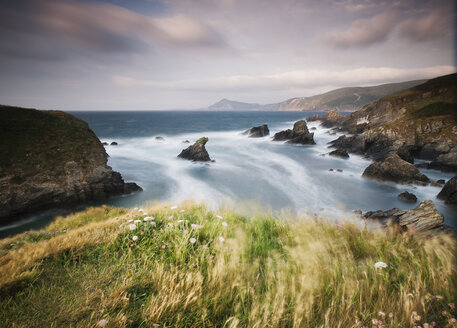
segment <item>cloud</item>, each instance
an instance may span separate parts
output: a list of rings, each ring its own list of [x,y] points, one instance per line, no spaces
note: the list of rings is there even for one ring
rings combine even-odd
[[[136,53],[148,51],[157,46],[187,49],[206,47],[227,47],[226,43],[218,33],[200,21],[187,15],[174,13],[167,17],[149,17],[110,3],[67,0],[25,0],[19,4],[0,9],[0,34],[2,38],[0,49],[3,55],[7,54],[16,55],[22,52],[29,58],[36,54],[37,60],[54,53],[65,53],[64,57],[74,54],[75,50],[82,52],[109,54],[126,53]],[[45,44],[50,51],[40,50],[40,44]]]
[[[125,76],[115,76],[113,79],[116,84],[123,87],[145,87],[157,89],[184,91],[228,91],[250,92],[258,90],[276,90],[274,91],[286,90],[290,88],[313,88],[321,86],[342,86],[369,85],[418,79],[431,78],[442,75],[453,73],[457,71],[457,67],[451,66],[436,66],[432,67],[411,69],[402,69],[385,67],[373,68],[362,68],[340,71],[316,70],[297,70],[274,74],[254,76],[250,75],[239,75],[201,79],[191,79],[165,82],[149,80],[140,80]]]
[[[402,37],[407,39],[412,42],[422,42],[449,35],[452,31],[452,18],[449,14],[449,11],[441,9],[437,9],[428,14],[418,18],[409,18],[398,26],[399,34]],[[452,8],[450,12],[452,13]]]
[[[330,33],[323,37],[324,41],[336,47],[343,48],[368,46],[386,40],[395,25],[396,15],[395,11],[387,10],[382,13],[367,19],[360,19],[353,21],[349,27],[344,30]]]

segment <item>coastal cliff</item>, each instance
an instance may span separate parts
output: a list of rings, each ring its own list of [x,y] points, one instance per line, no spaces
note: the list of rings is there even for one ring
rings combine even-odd
[[[123,194],[141,190],[139,186],[134,183],[125,183],[119,173],[112,170],[107,164],[108,155],[100,141],[87,123],[67,113],[59,111],[43,111],[32,109],[4,106],[0,106],[0,220],[5,221],[11,221],[15,216],[45,209],[70,205],[93,200],[101,200],[113,195]]]
[[[383,159],[388,156],[398,154],[401,158],[413,163],[415,158],[423,159],[431,161],[429,167],[447,171],[457,172],[457,74],[452,74],[430,80],[423,84],[383,98],[365,106],[360,110],[331,122],[323,118],[323,125],[332,126],[355,135],[348,137],[344,135],[330,144],[335,147],[343,148],[350,152],[365,154],[377,160]]]

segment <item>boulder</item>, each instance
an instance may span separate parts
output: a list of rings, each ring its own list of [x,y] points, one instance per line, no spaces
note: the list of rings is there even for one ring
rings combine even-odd
[[[184,143],[190,143],[190,141],[189,140],[185,140],[185,141],[182,142]]]
[[[426,200],[419,203],[419,205],[410,210],[400,210],[395,208],[385,211],[366,212],[363,216],[364,219],[375,219],[380,220],[387,225],[396,225],[400,227],[402,231],[407,231],[420,238],[425,238],[433,236],[441,232],[450,231],[450,229],[444,226],[444,219],[442,215],[437,212],[434,203],[430,200]]]
[[[106,142],[101,143],[105,146],[110,145]]]
[[[347,152],[344,148],[339,148],[329,153],[330,156],[332,156],[346,159],[350,157],[349,156]]]
[[[388,157],[383,161],[373,163],[367,167],[363,173],[363,177],[369,178],[382,181],[389,181],[397,183],[411,183],[423,185],[430,182],[429,178],[420,172],[414,165],[403,160],[397,155],[393,155]]]
[[[417,202],[417,197],[412,193],[407,192],[409,191],[405,191],[401,193],[397,196],[398,199],[406,202],[410,202],[414,203]]]
[[[118,143],[114,141],[113,142],[112,141],[110,145],[118,145]]]
[[[325,127],[331,127],[340,126],[344,121],[347,117],[344,115],[333,110],[332,110],[328,112],[321,118],[321,124]]]
[[[440,179],[436,181],[437,184],[444,185],[445,184],[445,180],[444,179]]]
[[[313,115],[307,118],[306,119],[307,122],[311,122],[320,120],[320,116],[318,114],[314,114],[316,115]]]
[[[203,137],[199,139],[192,145],[182,151],[177,157],[178,157],[189,160],[196,161],[211,161],[211,160],[207,151],[205,147],[205,145],[208,141],[208,137]]]
[[[457,204],[457,175],[456,175],[447,182],[437,196],[437,198],[444,200],[446,203]]]
[[[156,136],[154,139],[158,141],[164,141],[164,138],[160,136]]]
[[[293,144],[301,144],[305,145],[310,144],[315,144],[313,137],[314,133],[310,133],[307,127],[306,120],[301,120],[296,122],[295,122],[292,130],[288,129],[289,130],[280,131],[274,135],[273,141],[283,141],[287,140],[286,143]]]
[[[269,130],[267,125],[265,124],[260,126],[254,127],[243,132],[243,135],[247,135],[252,138],[255,138],[267,136],[269,135]]]

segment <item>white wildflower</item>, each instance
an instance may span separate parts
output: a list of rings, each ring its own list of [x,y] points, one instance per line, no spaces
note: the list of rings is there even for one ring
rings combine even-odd
[[[387,264],[383,262],[376,262],[374,265],[374,267],[378,269],[379,268],[386,268],[387,266]]]
[[[129,219],[128,221],[129,223],[133,222],[133,219]]]
[[[221,219],[223,219],[223,217],[219,215],[216,215],[216,218]]]
[[[142,221],[138,219],[133,221],[135,223],[141,223]]]
[[[185,212],[185,210],[181,210],[178,212],[183,213]]]
[[[178,208],[178,206],[171,206],[172,211],[173,210]]]
[[[191,224],[191,227],[194,229],[200,229],[204,227],[201,225],[195,224]]]
[[[218,238],[220,242],[224,242],[225,240],[225,238],[221,236]]]
[[[156,226],[156,222],[151,222],[152,227],[153,226]]]
[[[131,231],[132,229],[132,231],[136,229],[138,227],[134,224],[131,224],[128,226]]]
[[[181,223],[184,221],[182,220],[181,219],[176,222]]]
[[[138,235],[137,237],[136,235],[132,237],[133,242],[134,241],[138,240]]]
[[[101,320],[96,324],[100,327],[104,327],[107,323],[107,320],[105,319],[103,319]]]
[[[188,230],[183,230],[184,235],[185,234],[188,234]]]
[[[222,225],[223,227],[227,227],[228,225],[228,223],[224,221],[223,220]]]
[[[192,237],[192,238],[189,239],[190,243],[195,244],[196,243],[196,239]]]

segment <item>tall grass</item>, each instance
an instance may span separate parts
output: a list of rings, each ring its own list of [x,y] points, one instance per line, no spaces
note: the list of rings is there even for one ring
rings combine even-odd
[[[145,209],[154,220],[144,221],[144,215],[137,211],[105,207],[92,209],[66,218],[61,218],[42,231],[30,232],[0,241],[0,321],[6,327],[94,327],[98,326],[113,327],[399,327],[426,326],[435,322],[438,327],[457,326],[452,321],[456,314],[453,304],[457,299],[456,241],[450,235],[421,242],[406,235],[367,232],[349,223],[342,226],[316,219],[291,218],[287,221],[269,216],[246,218],[231,211],[211,212],[201,205],[183,204],[178,208],[156,207]],[[373,264],[379,261],[385,262],[388,268],[376,269]]]

